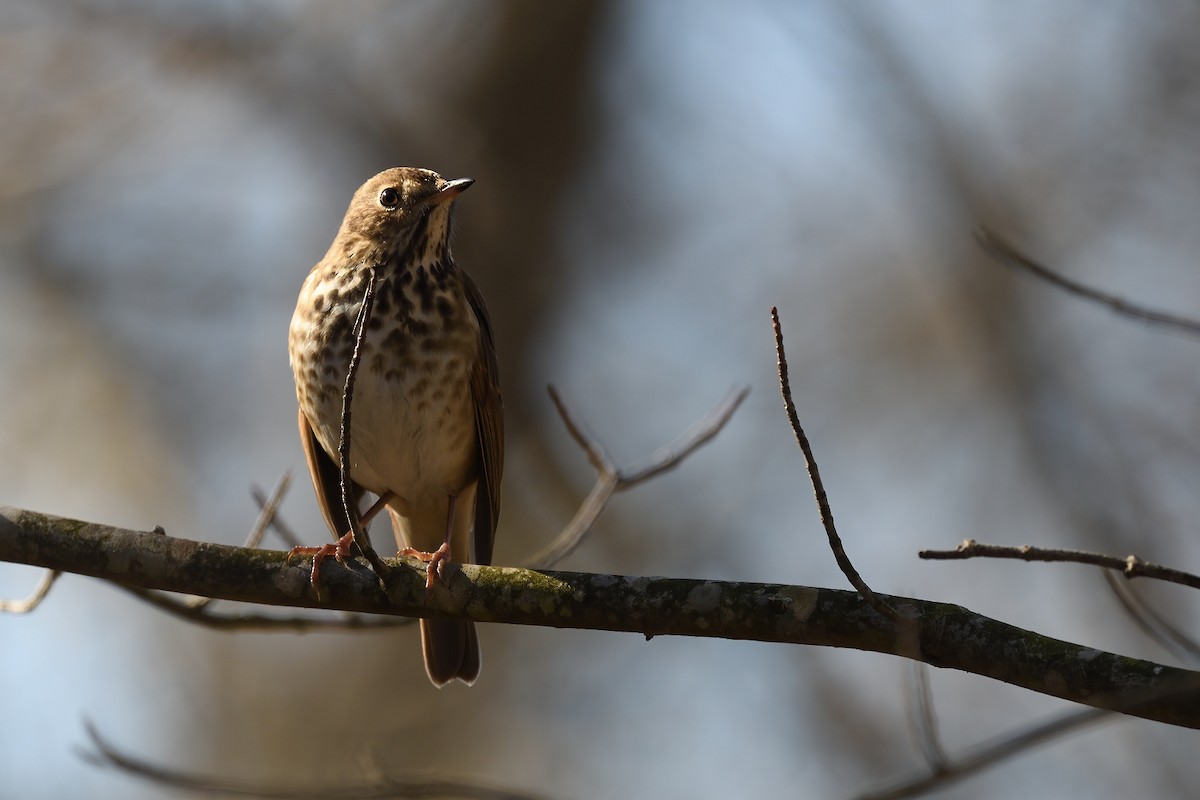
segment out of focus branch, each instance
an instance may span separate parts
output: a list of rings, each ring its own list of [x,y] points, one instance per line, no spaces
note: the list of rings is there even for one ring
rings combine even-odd
[[[84,751],[85,758],[101,766],[106,766],[162,786],[189,791],[240,797],[336,800],[379,800],[399,798],[464,798],[468,800],[535,800],[538,795],[504,790],[479,783],[433,777],[399,779],[380,774],[373,779],[352,784],[341,784],[281,786],[263,782],[241,781],[173,770],[121,751],[101,736],[92,723],[85,721],[85,727],[94,751]]]
[[[957,756],[947,759],[926,773],[906,778],[886,788],[860,795],[857,800],[898,800],[923,795],[969,777],[990,767],[995,766],[1053,739],[1099,721],[1112,718],[1110,712],[1095,708],[1070,711],[1052,719],[997,738],[969,749]]]
[[[800,586],[544,571],[457,564],[427,598],[425,590],[426,566],[413,558],[390,561],[394,573],[386,592],[365,565],[354,561],[323,576],[321,600],[316,599],[303,566],[285,563],[285,553],[199,542],[68,519],[12,508],[0,508],[0,559],[81,574],[139,587],[276,606],[337,609],[386,615],[423,616],[568,628],[637,632],[645,636],[680,635],[851,648],[904,656],[940,667],[958,669],[1078,703],[1186,727],[1200,728],[1200,674],[1068,643],[1023,630],[949,604],[885,595],[879,597],[912,622],[918,647],[895,623],[880,615],[854,592]]]
[[[1181,330],[1193,335],[1200,335],[1200,320],[1155,310],[1129,302],[1117,296],[1104,292],[1068,278],[1023,254],[1018,249],[987,227],[978,227],[974,233],[975,239],[986,252],[1003,262],[1023,270],[1069,293],[1095,303],[1107,306],[1115,312],[1128,317]]]

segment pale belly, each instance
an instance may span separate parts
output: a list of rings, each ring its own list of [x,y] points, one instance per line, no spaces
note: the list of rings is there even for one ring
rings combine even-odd
[[[349,463],[351,480],[378,496],[392,492],[397,501],[389,504],[401,513],[443,504],[476,479],[478,446],[470,376],[478,354],[479,334],[473,313],[463,302],[456,311],[471,324],[451,335],[434,314],[413,314],[429,339],[394,342],[386,337],[396,326],[393,319],[367,332],[353,390]],[[350,353],[344,342],[338,347],[316,337],[297,311],[291,330],[292,357],[300,406],[321,445],[337,464],[341,431],[343,390]],[[345,318],[347,326],[357,312],[357,304],[339,297],[328,313]],[[345,296],[355,297],[352,286]],[[312,387],[320,375],[319,388]]]
[[[356,378],[351,413],[350,479],[376,494],[394,493],[403,505],[422,505],[430,501],[444,502],[450,496],[458,494],[474,477],[476,462],[476,429],[468,374],[461,359],[453,370],[434,363],[422,363],[399,378],[388,379],[361,367]],[[340,391],[334,395],[325,394],[317,404],[306,411],[320,444],[332,455],[338,452],[341,428],[342,400]]]

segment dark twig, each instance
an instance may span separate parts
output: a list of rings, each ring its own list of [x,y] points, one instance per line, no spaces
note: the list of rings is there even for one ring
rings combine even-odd
[[[19,614],[26,614],[38,607],[48,594],[53,585],[61,575],[61,571],[52,569],[45,571],[31,595],[22,600],[6,600],[0,599],[0,613]]]
[[[905,625],[907,621],[875,594],[857,571],[846,553],[834,522],[832,512],[809,441],[799,421],[791,392],[781,324],[777,308],[772,307],[771,311],[777,356],[780,387],[788,419],[795,437],[804,457],[822,523],[825,529],[830,547],[841,570],[851,584],[874,609],[897,624]]]
[[[633,487],[674,468],[701,446],[711,440],[727,423],[749,392],[748,386],[733,390],[713,409],[676,440],[629,467],[618,467],[600,442],[586,431],[586,427],[565,402],[555,387],[550,385],[547,390],[568,432],[584,451],[597,473],[597,481],[569,524],[548,544],[524,562],[531,568],[540,569],[552,567],[571,554],[584,540],[614,494]]]
[[[984,544],[968,538],[953,550],[923,550],[918,553],[920,558],[930,560],[960,560],[980,557],[1045,562],[1066,562],[1086,564],[1120,571],[1126,578],[1145,577],[1166,581],[1200,589],[1200,576],[1144,561],[1136,555],[1121,557],[1083,551],[1034,547],[1029,545],[1019,546],[1007,546]]]
[[[389,569],[374,549],[366,532],[360,523],[359,512],[355,503],[349,474],[352,402],[353,392],[370,314],[373,307],[376,277],[375,267],[367,267],[367,286],[353,327],[355,342],[347,369],[343,398],[338,456],[339,460],[340,488],[342,504],[355,542],[382,583],[386,583],[386,579]]]
[[[1104,570],[1102,574],[1117,599],[1136,625],[1149,637],[1182,661],[1194,663],[1200,662],[1200,644],[1193,638],[1179,629],[1132,592],[1128,582],[1119,580],[1112,570]]]
[[[1103,292],[1068,278],[1029,258],[989,228],[981,226],[974,231],[974,236],[979,245],[992,256],[1011,265],[1022,269],[1055,286],[1084,299],[1107,306],[1115,312],[1128,317],[1181,330],[1193,335],[1200,335],[1200,321],[1187,317],[1154,310],[1126,301],[1118,296]]]
[[[433,798],[458,797],[473,800],[533,800],[536,795],[508,791],[478,783],[434,778],[396,779],[381,775],[372,781],[354,784],[315,786],[310,783],[290,787],[254,781],[235,781],[169,769],[120,751],[100,735],[93,723],[85,719],[85,729],[94,751],[83,751],[83,757],[97,766],[107,766],[159,785],[196,792],[240,797],[343,800],[382,800],[386,798]]]
[[[943,762],[941,768],[906,779],[890,787],[858,796],[858,800],[897,800],[922,795],[935,788],[942,788],[950,783],[957,782],[1050,740],[1106,718],[1113,718],[1113,713],[1100,709],[1090,708],[1068,712],[1047,722],[1036,725],[1014,735],[1007,735],[975,747],[956,759]]]

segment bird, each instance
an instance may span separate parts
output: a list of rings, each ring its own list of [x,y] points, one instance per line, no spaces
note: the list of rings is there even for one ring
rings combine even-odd
[[[346,378],[357,335],[354,325],[370,285],[373,290],[351,396],[348,471],[353,508],[360,510],[367,492],[378,499],[361,517],[362,525],[386,507],[400,553],[428,560],[427,593],[443,577],[447,561],[490,565],[499,513],[504,449],[503,408],[493,330],[481,293],[468,273],[456,265],[450,246],[455,199],[475,182],[471,179],[446,180],[433,170],[397,166],[371,177],[355,193],[329,250],[303,282],[289,329],[289,357],[296,385],[300,437],[322,515],[339,544],[293,550],[314,555],[312,579],[315,590],[321,557],[332,552],[340,559],[352,552],[351,526],[342,502],[339,449]],[[456,679],[470,685],[477,679],[481,665],[478,637],[472,620],[420,619],[424,664],[430,681],[439,688]]]

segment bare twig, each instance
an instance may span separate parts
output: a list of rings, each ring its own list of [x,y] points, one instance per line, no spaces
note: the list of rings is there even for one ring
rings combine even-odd
[[[930,560],[960,560],[980,557],[1045,562],[1068,562],[1092,565],[1120,571],[1126,578],[1145,577],[1166,581],[1200,589],[1200,576],[1175,569],[1147,562],[1133,554],[1123,557],[1073,550],[1040,548],[1028,545],[1020,546],[1005,546],[980,543],[968,538],[953,550],[923,550],[918,553],[920,558]]]
[[[906,779],[885,789],[860,795],[857,800],[895,800],[917,796],[968,777],[1057,737],[1107,718],[1114,718],[1111,712],[1099,709],[1090,708],[1068,712],[1047,722],[1038,724],[1015,734],[1010,734],[975,747],[955,759],[943,762],[941,768]]]
[[[795,437],[804,457],[821,520],[826,532],[829,544],[839,567],[851,584],[874,609],[892,621],[902,625],[908,622],[885,602],[881,600],[860,575],[847,555],[835,525],[831,509],[811,446],[798,418],[791,392],[781,324],[777,308],[772,307],[771,311],[777,356],[780,387],[788,419]]]
[[[343,398],[338,456],[339,460],[340,489],[342,505],[355,542],[381,582],[385,582],[389,569],[374,549],[366,532],[360,522],[349,475],[352,403],[354,387],[367,329],[367,325],[373,305],[376,277],[375,268],[369,266],[363,298],[353,328],[355,341],[347,369]]]
[[[269,798],[349,800],[371,800],[389,798],[430,798],[459,797],[474,800],[534,800],[535,795],[504,790],[486,784],[432,777],[401,779],[380,775],[373,781],[351,784],[286,786],[254,781],[236,781],[205,775],[173,770],[120,751],[102,736],[91,721],[84,720],[85,729],[94,751],[82,751],[83,757],[94,764],[109,767],[159,785],[196,792],[244,797]]]
[[[39,606],[48,594],[51,588],[62,573],[57,570],[46,570],[31,595],[22,600],[6,600],[0,599],[0,613],[21,614],[29,613]]]
[[[674,468],[701,446],[711,440],[727,423],[749,392],[749,387],[734,389],[714,408],[676,440],[629,467],[618,467],[598,440],[586,431],[586,426],[568,406],[553,385],[547,387],[551,399],[571,436],[584,451],[597,473],[597,481],[566,528],[547,545],[524,562],[533,569],[552,567],[571,554],[581,544],[615,493],[635,486]]]
[[[1119,297],[1093,288],[1068,278],[1035,261],[1021,252],[989,228],[980,226],[974,233],[975,239],[984,250],[997,259],[1024,270],[1053,285],[1079,297],[1108,307],[1117,313],[1128,317],[1181,330],[1193,335],[1200,335],[1200,321],[1187,317],[1154,310],[1126,301]]]
[[[1179,629],[1133,593],[1127,581],[1120,581],[1112,570],[1104,570],[1102,573],[1111,590],[1134,622],[1144,633],[1182,661],[1194,663],[1200,662],[1200,644],[1193,638]]]

